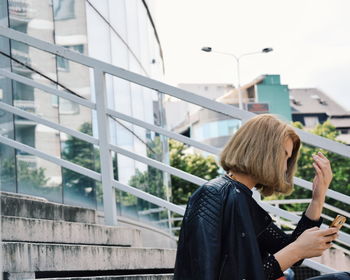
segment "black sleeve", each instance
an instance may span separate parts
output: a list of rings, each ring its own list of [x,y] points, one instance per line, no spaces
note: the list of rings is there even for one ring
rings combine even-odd
[[[315,222],[307,217],[304,212],[292,234],[287,234],[273,223],[270,224],[267,228],[258,238],[259,245],[261,249],[271,254],[264,262],[264,270],[265,268],[265,262],[274,254],[293,242],[306,230],[315,226],[319,227],[322,223],[323,219],[321,218]],[[304,261],[300,259],[300,261],[294,264],[294,266],[298,266]],[[267,266],[270,268],[272,266]]]
[[[263,268],[265,275],[266,280],[275,280],[285,275],[283,273],[278,262],[273,255],[269,255],[263,262]]]
[[[195,193],[191,198],[188,204],[180,235],[175,270],[175,279],[185,279],[181,276],[184,269],[190,272],[193,280],[208,280],[217,279],[220,265],[221,235],[220,223],[221,216],[222,202],[217,192],[214,188],[206,187],[202,187],[200,191]]]

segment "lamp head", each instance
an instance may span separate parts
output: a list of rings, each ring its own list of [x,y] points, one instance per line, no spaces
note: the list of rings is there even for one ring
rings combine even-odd
[[[261,52],[266,53],[274,51],[273,50],[273,48],[265,48],[261,50],[263,51]]]
[[[212,48],[210,47],[202,47],[201,50],[207,52],[211,52],[212,50]]]

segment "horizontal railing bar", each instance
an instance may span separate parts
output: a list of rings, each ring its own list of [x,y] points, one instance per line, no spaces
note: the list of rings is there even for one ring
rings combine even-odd
[[[284,200],[281,200],[281,203],[277,203],[280,201],[278,200],[265,200],[263,201],[269,204],[276,204],[280,205],[287,204],[298,204],[298,202],[294,202],[300,200],[302,200],[302,202],[299,202],[300,203],[304,203],[309,202],[312,200],[310,199],[288,199]],[[324,208],[332,210],[333,211],[343,215],[345,214],[346,217],[350,216],[348,213],[340,209],[335,207],[332,209],[330,209],[330,207],[328,206],[334,207],[326,203],[324,205]],[[327,219],[325,220],[333,221],[334,217],[329,216],[325,214],[321,214],[322,218]],[[302,211],[289,211],[289,212],[298,215],[300,215],[304,212]],[[348,224],[344,224],[343,226],[349,228],[350,228],[350,227]]]
[[[142,156],[130,151],[124,149],[114,145],[110,145],[110,149],[113,151],[133,159],[153,167],[163,171],[171,174],[180,178],[198,185],[202,185],[208,181],[201,178],[185,172],[155,160]]]
[[[208,181],[201,178],[187,173],[155,160],[147,158],[148,157],[141,156],[135,153],[116,146],[114,145],[110,145],[110,149],[118,153],[120,153],[126,156],[134,159],[161,170],[169,173],[183,179],[191,182],[200,186],[204,184]],[[349,197],[338,192],[333,191],[328,189],[327,196],[346,203],[350,200],[350,197]],[[311,189],[312,191],[312,183],[296,177],[294,177],[295,181],[299,181],[304,185],[300,185],[301,187],[305,187],[305,182],[309,183]]]
[[[20,32],[4,27],[0,27],[0,35],[28,44],[44,51],[56,54],[81,64],[89,66],[89,67],[102,69],[103,71],[128,81],[172,96],[214,111],[245,121],[254,116],[255,114],[247,111],[241,110],[233,106],[223,104],[201,96],[192,93],[143,76],[104,62],[83,55],[76,52],[71,51],[66,48],[48,43],[32,37]],[[303,142],[350,158],[350,147],[340,143],[297,129],[296,129]]]
[[[321,213],[321,217],[325,219],[326,220],[333,221],[334,217],[329,216],[325,214]],[[301,215],[303,212],[297,212],[299,211],[295,212],[293,210],[293,213]],[[343,224],[344,227],[350,228],[350,225],[346,224]],[[327,208],[326,205],[323,207]]]
[[[327,193],[327,197],[333,198],[344,203],[349,204],[350,204],[350,196],[348,196],[339,192],[333,191],[335,190],[328,189]],[[294,182],[295,184],[311,191],[312,191],[312,183],[300,178],[296,177],[294,177]]]
[[[126,192],[151,203],[167,209],[178,214],[183,216],[185,212],[185,208],[182,207],[162,199],[143,191],[120,182],[115,180],[113,180],[113,186],[117,189]]]
[[[281,219],[277,220],[279,221],[276,221],[276,225],[283,225],[287,226],[293,230],[287,230],[283,231],[288,234],[291,234],[293,231],[296,227],[295,225],[291,224],[291,223]],[[349,251],[342,247],[333,243],[332,246],[332,247],[341,249],[342,250],[346,252],[348,252]],[[347,244],[344,242],[340,240],[337,240],[338,243],[349,246],[349,244]],[[324,219],[326,215],[322,214],[321,215]],[[342,226],[347,227],[347,225],[345,224]],[[297,212],[292,212],[295,213]],[[334,219],[329,219],[332,220]],[[279,217],[278,215],[277,217]]]
[[[181,229],[181,227],[172,227],[172,231],[176,231]]]
[[[348,146],[339,142],[334,141],[324,137],[310,133],[298,128],[294,128],[299,136],[302,142],[306,143],[312,146],[324,149],[338,154],[342,156],[350,158],[350,146]]]
[[[333,248],[343,251],[343,253],[348,254],[346,255],[350,256],[350,250],[348,250],[334,243],[332,245]]]
[[[75,130],[70,129],[61,125],[50,121],[43,118],[27,112],[18,108],[14,107],[2,102],[0,102],[0,109],[1,109],[14,114],[25,118],[31,120],[35,122],[49,127],[65,133],[80,139],[89,143],[97,145],[99,144],[99,140],[93,137]]]
[[[12,147],[37,156],[71,170],[99,181],[101,180],[101,175],[98,173],[69,162],[46,154],[26,145],[17,142],[6,137],[0,136],[0,142]],[[154,204],[168,209],[180,215],[184,215],[185,208],[166,201],[155,196],[142,191],[130,186],[123,184],[117,181],[113,180],[113,184],[116,188],[136,196],[140,198],[150,202]],[[296,223],[301,218],[297,216],[286,211],[272,206],[265,202],[260,202],[261,206],[270,213],[279,215],[279,216],[290,220]],[[350,244],[350,235],[340,232],[339,241],[345,242],[345,244]]]
[[[121,148],[114,145],[110,145],[110,148],[114,151],[122,154],[126,156],[154,167],[183,179],[191,182],[200,186],[206,183],[208,181],[203,179],[185,172],[169,166],[165,164],[149,158],[138,155],[134,153]],[[328,189],[327,196],[349,204],[350,197],[349,197],[338,192],[333,191]],[[312,183],[296,177],[294,177],[295,181],[301,182],[300,186],[305,188],[305,182],[309,183],[310,187],[306,187],[307,189],[312,188]],[[296,184],[299,185],[299,183]]]
[[[0,75],[16,81],[42,90],[46,92],[63,98],[79,104],[83,106],[87,107],[91,109],[96,109],[96,105],[92,102],[86,99],[79,97],[68,92],[63,90],[59,90],[51,86],[42,84],[35,81],[31,79],[24,77],[13,72],[5,71],[7,70],[0,69]]]
[[[287,219],[293,222],[293,223],[297,223],[299,221],[300,217],[294,214],[284,210],[280,208],[275,207],[269,204],[264,201],[257,201],[263,209],[264,209],[268,212],[273,214]]]
[[[296,204],[307,203],[311,202],[311,199],[287,199],[283,200],[264,200],[264,202],[271,204],[283,205],[284,204]],[[345,216],[350,218],[350,214],[347,212],[341,209],[331,205],[325,202],[324,207],[337,213]]]
[[[347,217],[350,218],[350,213],[347,212],[343,210],[331,205],[327,203],[325,203],[324,207],[330,210],[342,215]]]
[[[306,259],[303,261],[303,265],[309,267],[322,273],[333,273],[338,272],[337,270],[319,263],[310,259]]]
[[[168,223],[169,221],[169,220],[174,222],[175,221],[181,221],[183,220],[182,216],[181,218],[179,217],[177,218],[163,219],[157,221],[154,223]]]
[[[336,242],[346,246],[349,247],[350,247],[350,244],[343,241],[338,238],[337,240],[336,238]],[[340,233],[342,233],[341,231]]]
[[[92,68],[97,68],[101,69],[105,72],[126,80],[157,91],[162,92],[192,103],[230,116],[234,118],[245,120],[255,115],[255,114],[224,104],[216,102],[204,97],[196,95],[192,93],[140,75],[90,57],[75,52],[61,46],[54,45],[27,35],[21,32],[8,28],[0,26],[0,35],[29,45],[44,51],[52,53]]]
[[[28,153],[34,155],[58,165],[73,171],[91,178],[98,181],[101,181],[101,175],[98,173],[89,169],[80,166],[76,164],[70,163],[69,161],[57,158],[57,157],[49,155],[36,149],[24,144],[20,143],[16,141],[0,135],[0,142],[16,149],[18,149]]]
[[[139,215],[147,215],[157,213],[163,212],[165,209],[161,207],[157,208],[152,208],[147,210],[139,211],[138,212]]]
[[[107,114],[110,114],[109,115],[128,122],[133,124],[153,131],[168,137],[179,141],[189,145],[200,149],[207,152],[217,155],[219,154],[221,150],[215,147],[207,145],[191,139],[180,134],[173,132],[167,130],[157,126],[148,123],[137,119],[127,115],[121,113],[110,109],[107,109]]]
[[[280,208],[275,207],[267,203],[262,201],[258,201],[258,202],[261,206],[264,209],[268,212],[276,215],[280,217],[285,218],[293,222],[293,223],[297,223],[300,219],[300,217],[294,214]],[[339,237],[338,239],[346,243],[346,244],[350,244],[350,235],[344,232],[340,231],[339,232]],[[323,225],[322,224],[321,228],[326,228],[329,226]]]
[[[195,180],[189,180],[188,176],[190,175],[187,173],[159,162],[136,154],[114,145],[110,145],[111,150],[124,155],[125,156],[129,157],[146,164],[154,167],[171,174],[179,177],[185,180],[189,181],[198,185],[202,185],[207,182],[207,181],[196,176],[191,175],[189,176],[193,176]],[[282,216],[295,222],[299,221],[299,217],[295,215],[288,212],[286,212],[286,216]],[[309,199],[303,199],[303,202],[307,203],[311,200]],[[267,203],[271,203],[271,201],[267,201]],[[273,207],[274,209],[278,209],[279,208]],[[350,240],[349,238],[349,242],[350,244]]]
[[[329,216],[325,214],[321,214],[322,217],[327,220],[332,221],[333,221],[334,217]],[[350,225],[349,225],[345,223],[344,222],[343,227],[350,228]]]
[[[275,224],[278,226],[283,225],[288,227],[289,228],[294,229],[297,227],[291,223],[281,219],[279,220],[275,220]]]
[[[286,199],[282,200],[264,200],[264,202],[271,204],[293,204],[308,203],[312,200],[310,199]]]

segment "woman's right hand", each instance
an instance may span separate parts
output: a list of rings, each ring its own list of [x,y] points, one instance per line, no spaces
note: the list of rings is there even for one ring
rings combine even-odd
[[[338,229],[333,227],[325,229],[319,229],[318,227],[314,227],[304,231],[294,242],[294,245],[299,253],[300,260],[301,259],[314,257],[321,256],[324,251],[332,246],[331,242],[335,240],[338,236]]]

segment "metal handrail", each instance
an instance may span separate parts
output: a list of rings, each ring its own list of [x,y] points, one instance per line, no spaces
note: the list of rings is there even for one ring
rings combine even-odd
[[[217,148],[212,146],[207,145],[192,139],[177,133],[169,131],[165,129],[140,120],[124,114],[116,111],[115,110],[107,109],[107,112],[109,115],[128,122],[133,124],[153,131],[173,139],[177,140],[186,144],[207,152],[211,153],[215,155],[219,155],[220,151],[221,150]]]
[[[144,163],[148,165],[169,173],[185,180],[193,183],[198,185],[202,185],[208,181],[197,176],[195,176],[187,173],[183,171],[170,166],[155,160],[140,155],[117,146],[111,144],[109,145],[110,149],[116,152],[124,155],[133,159]],[[24,117],[52,128],[78,138],[92,144],[99,145],[99,140],[93,137],[75,130],[70,129],[32,114],[4,103],[0,101],[0,108],[8,112]],[[350,204],[350,197],[341,193],[332,190],[328,190],[327,196],[338,200],[345,203]],[[312,191],[312,183],[309,182],[300,178],[294,177],[296,184]],[[107,110],[114,115],[121,116],[118,114],[114,114],[118,112],[111,110]],[[155,126],[151,125],[147,128],[155,128]],[[196,140],[191,143],[196,145]],[[167,134],[169,135],[176,134],[175,132],[171,134]],[[143,123],[137,123],[140,125]]]
[[[139,85],[183,100],[210,110],[218,112],[229,116],[233,118],[240,119],[244,122],[256,115],[255,114],[247,111],[241,110],[233,106],[223,104],[182,89],[174,87],[158,81],[126,70],[121,68],[81,54],[69,50],[63,47],[54,45],[32,37],[20,32],[4,27],[0,27],[0,35],[32,46],[41,50],[55,54],[95,69],[99,69],[104,72]],[[296,130],[304,143],[324,149],[350,158],[350,147],[343,144],[304,131],[296,128]]]
[[[59,90],[51,86],[42,84],[37,82],[33,80],[22,76],[13,72],[8,71],[0,68],[0,75],[24,84],[31,86],[35,88],[38,88],[44,91],[55,95],[79,104],[83,106],[87,107],[91,109],[96,109],[96,104],[88,100],[74,95],[68,92],[63,90]]]
[[[275,207],[264,201],[260,201],[259,203],[263,209],[267,210],[266,211],[275,215],[277,215],[280,217],[286,218],[294,223],[296,223],[299,221],[300,217],[292,213],[282,209]],[[339,240],[345,242],[346,244],[350,244],[350,234],[340,231],[339,234]],[[322,228],[328,227],[326,225],[322,225]]]
[[[3,102],[0,102],[0,109],[33,121],[57,130],[61,132],[63,132],[80,139],[89,143],[97,145],[99,144],[99,140],[91,136],[86,134],[66,127],[51,121],[45,119],[36,115],[9,105]]]
[[[0,104],[1,109],[29,119],[86,141],[100,146],[101,160],[101,173],[96,172],[65,160],[47,154],[11,139],[0,135],[0,142],[11,147],[24,151],[101,182],[103,186],[105,214],[107,224],[114,224],[116,214],[114,196],[111,189],[117,189],[128,193],[174,212],[180,215],[184,215],[185,207],[177,205],[138,189],[114,180],[112,169],[111,151],[117,152],[199,185],[207,182],[205,180],[164,164],[113,145],[109,143],[109,137],[108,116],[113,116],[159,133],[212,153],[218,154],[218,149],[203,144],[196,141],[125,115],[107,108],[105,88],[105,73],[109,74],[161,93],[167,94],[199,106],[227,115],[233,118],[240,119],[244,122],[256,115],[255,114],[199,96],[189,92],[140,75],[69,50],[65,48],[48,43],[5,27],[0,27],[0,35],[27,44],[31,46],[63,57],[89,67],[93,69],[96,97],[96,105],[95,103],[62,90],[58,90],[52,86],[44,85],[0,68],[0,74],[10,79],[39,88],[47,92],[80,104],[96,111],[99,131],[99,139],[90,136],[44,119],[4,103]],[[308,144],[328,150],[350,158],[350,147],[334,141],[296,129],[302,141]],[[299,218],[298,216],[260,201],[261,206],[269,212],[296,222]],[[329,190],[327,195],[340,201],[350,204],[350,196]],[[307,189],[312,189],[312,183],[299,178],[294,178],[297,184]],[[341,232],[339,240],[350,245],[350,235]],[[317,266],[319,270],[325,272],[329,268],[310,261],[310,267]]]
[[[292,199],[274,200],[264,200],[264,202],[266,202],[270,204],[278,205],[283,204],[295,204],[310,203],[312,199],[310,198],[306,198],[308,199]],[[338,208],[327,203],[324,203],[324,208],[328,209],[334,212],[336,212],[346,217],[350,218],[350,213],[344,211]]]
[[[53,45],[31,37],[20,32],[15,31],[8,28],[0,27],[0,33],[12,39],[21,41],[25,43],[30,43],[35,47],[54,53],[88,66],[98,66],[105,67],[107,72],[108,68],[113,75],[112,69],[133,75],[137,75],[138,74],[133,73],[111,65],[83,55],[70,51],[65,48]],[[95,104],[89,101],[66,92],[58,90],[48,86],[46,86],[16,74],[0,69],[0,73],[7,77],[42,89],[49,92],[49,93],[69,99],[82,105],[91,108],[96,108]],[[204,103],[200,102],[202,104],[196,103],[197,104],[210,109],[215,110],[213,107],[223,105],[225,109],[229,108],[230,110],[229,115],[234,116],[232,114],[232,110],[242,113],[245,117],[247,112],[250,116],[255,115],[249,112],[243,111],[236,108],[222,104],[218,104],[217,102],[195,95],[177,88],[172,87],[139,75],[143,79],[148,79],[158,84],[164,85],[183,93],[180,94],[189,93],[192,97],[194,96],[205,101]],[[326,195],[346,203],[350,205],[350,197],[340,193],[331,190],[330,189]],[[295,183],[300,186],[310,190],[312,189],[312,184],[305,180],[295,177]],[[127,119],[126,116],[110,109],[106,109],[110,115],[116,116],[132,122],[136,124],[136,119],[132,118]],[[203,148],[208,151],[207,147],[200,146],[204,144],[191,140],[186,139],[188,144]],[[317,136],[319,139],[326,140],[336,145],[339,144],[346,147],[345,145]],[[300,133],[304,133],[308,134],[308,137],[312,137],[316,136],[300,130]],[[161,129],[156,129],[159,133],[163,133],[167,130]],[[177,133],[168,133],[166,135],[174,137]],[[183,141],[185,137],[176,137],[178,140]],[[147,128],[154,129],[157,127],[151,125]],[[138,122],[139,125],[146,125],[145,123]],[[182,98],[180,96],[174,95],[179,98]],[[217,150],[211,151],[217,153]],[[330,146],[326,148],[330,150]],[[124,76],[120,78],[126,78]],[[136,83],[138,81],[132,81]],[[150,88],[155,88],[154,86]]]
[[[29,146],[8,138],[0,135],[0,142],[11,147],[25,152],[36,156],[53,163],[93,179],[100,182],[102,181],[100,173],[91,170],[70,162],[42,152],[36,149]],[[185,211],[185,207],[177,205],[162,199],[143,191],[122,183],[118,181],[113,179],[112,183],[115,188],[125,192],[127,192],[137,197],[150,202],[158,206],[163,207],[180,215],[183,215]]]
[[[199,177],[188,173],[179,169],[175,168],[163,163],[147,157],[142,156],[138,154],[114,145],[110,145],[110,149],[118,153],[138,161],[173,175],[197,185],[202,185],[204,184],[208,181]]]
[[[96,172],[76,164],[70,162],[66,160],[58,158],[54,156],[47,154],[29,146],[8,138],[1,135],[0,136],[0,143],[2,143],[11,147],[25,152],[36,156],[53,163],[88,177],[98,181],[101,181],[101,176],[100,174]]]

